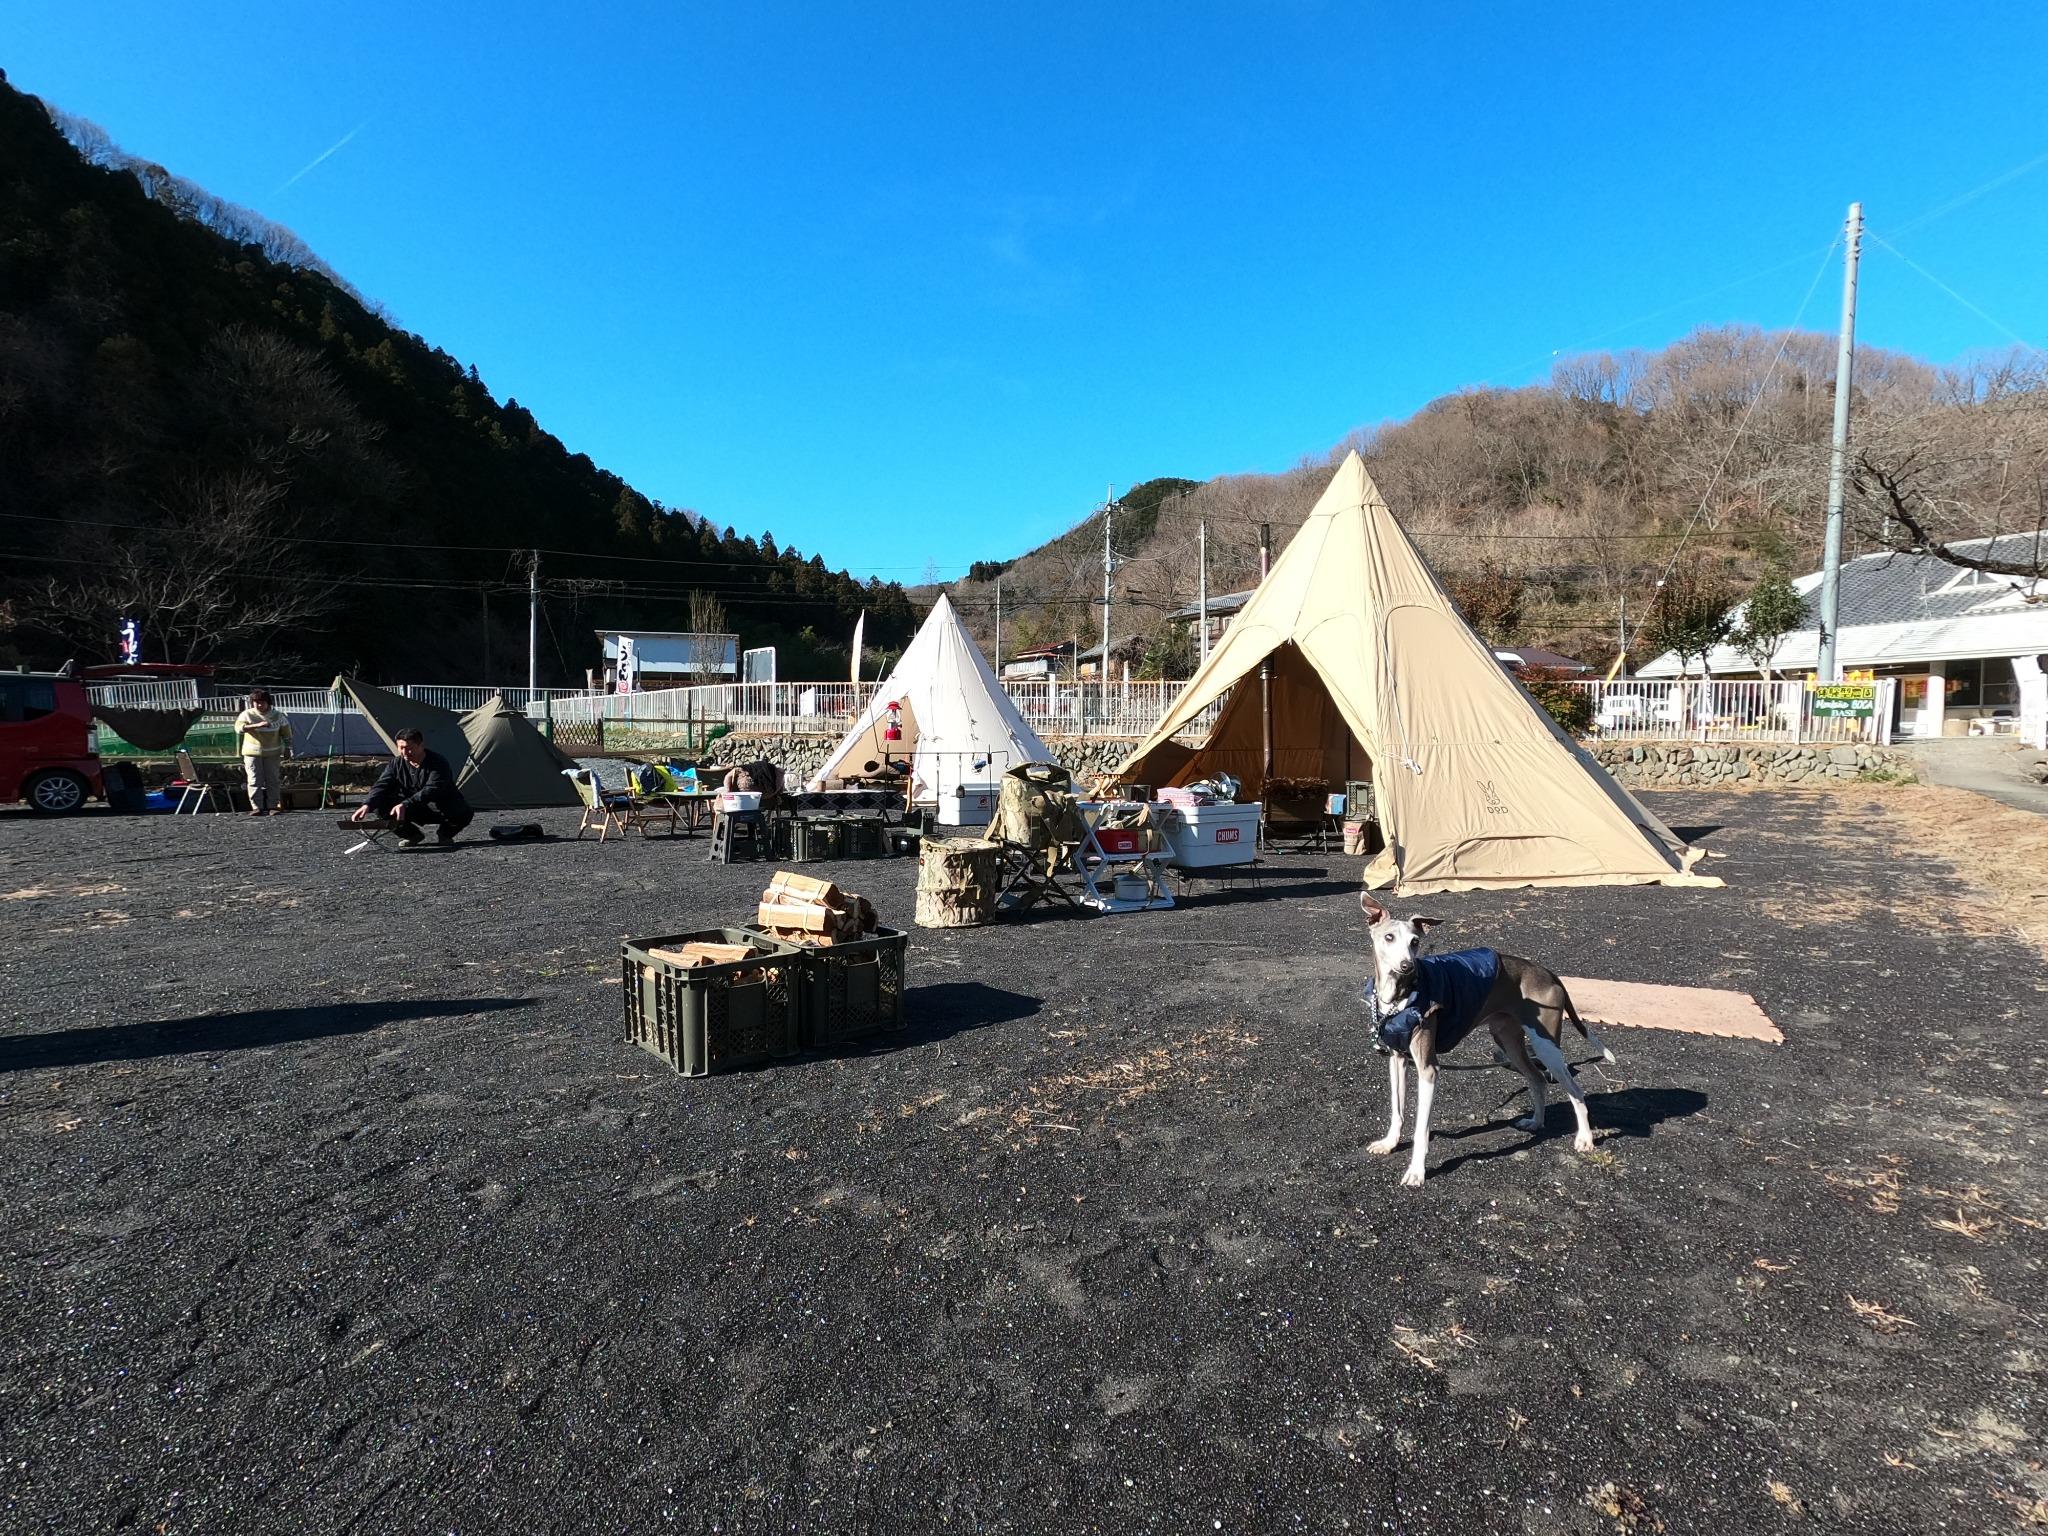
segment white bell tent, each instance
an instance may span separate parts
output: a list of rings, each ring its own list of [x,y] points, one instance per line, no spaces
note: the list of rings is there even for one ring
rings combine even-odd
[[[972,640],[947,597],[942,594],[915,637],[847,735],[829,755],[814,781],[825,784],[883,774],[891,763],[908,765],[911,803],[946,809],[962,786],[992,786],[1019,763],[1053,761],[1053,753],[1025,721]]]

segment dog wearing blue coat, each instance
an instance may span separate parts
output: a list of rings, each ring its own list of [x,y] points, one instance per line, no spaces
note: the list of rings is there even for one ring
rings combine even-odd
[[[1545,1071],[1568,1094],[1576,1119],[1575,1151],[1588,1152],[1594,1147],[1584,1096],[1562,1052],[1562,1030],[1566,1020],[1609,1062],[1614,1055],[1582,1022],[1560,977],[1534,962],[1482,948],[1426,957],[1421,951],[1425,934],[1440,920],[1426,918],[1396,919],[1366,891],[1359,900],[1368,921],[1374,971],[1364,994],[1373,1019],[1375,1046],[1388,1057],[1391,1109],[1387,1135],[1367,1146],[1370,1153],[1386,1156],[1398,1147],[1404,1118],[1407,1066],[1412,1060],[1417,1074],[1416,1115],[1411,1157],[1401,1183],[1416,1188],[1424,1181],[1438,1060],[1477,1027],[1488,1030],[1505,1061],[1523,1075],[1533,1099],[1531,1114],[1515,1123],[1523,1130],[1541,1131],[1546,1117]]]

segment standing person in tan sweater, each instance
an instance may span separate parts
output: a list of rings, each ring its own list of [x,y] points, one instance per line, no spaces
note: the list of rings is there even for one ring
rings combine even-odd
[[[234,721],[246,773],[251,816],[277,814],[282,808],[282,761],[289,749],[293,731],[287,715],[272,708],[271,694],[258,688],[250,693],[247,707]]]

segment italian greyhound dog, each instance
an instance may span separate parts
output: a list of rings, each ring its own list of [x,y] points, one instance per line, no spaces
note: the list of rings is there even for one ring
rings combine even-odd
[[[1560,1047],[1566,1018],[1608,1062],[1614,1053],[1585,1028],[1561,980],[1549,970],[1528,960],[1485,949],[1424,957],[1423,936],[1440,920],[1426,918],[1398,919],[1364,891],[1359,900],[1368,921],[1374,971],[1367,990],[1378,1049],[1388,1056],[1391,1110],[1387,1135],[1369,1144],[1367,1151],[1382,1156],[1397,1149],[1402,1127],[1408,1058],[1415,1063],[1418,1081],[1412,1156],[1401,1182],[1412,1189],[1424,1182],[1438,1059],[1474,1028],[1484,1025],[1505,1059],[1525,1078],[1533,1101],[1531,1114],[1515,1123],[1519,1129],[1540,1132],[1545,1122],[1545,1071],[1568,1093],[1577,1122],[1574,1150],[1585,1153],[1593,1147],[1586,1102]]]

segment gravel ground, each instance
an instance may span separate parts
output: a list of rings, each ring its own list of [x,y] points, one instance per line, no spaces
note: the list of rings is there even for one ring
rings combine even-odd
[[[909,1031],[884,1049],[692,1082],[621,1041],[618,940],[722,923],[748,911],[766,868],[707,866],[702,841],[555,842],[347,856],[329,817],[0,820],[0,1156],[0,1521],[9,1531],[1517,1531],[2017,1531],[2048,1492],[2043,1443],[2043,962],[2014,939],[1970,931],[1964,891],[1942,867],[1906,856],[1877,802],[1788,793],[1656,796],[1666,818],[1707,832],[1728,890],[1591,889],[1435,898],[1443,944],[1492,943],[1578,974],[1748,989],[1788,1033],[1783,1047],[1618,1029],[1619,1064],[1587,1073],[1598,1151],[1573,1155],[1563,1105],[1540,1140],[1513,1129],[1518,1084],[1470,1045],[1445,1076],[1428,1185],[1400,1190],[1401,1161],[1364,1153],[1384,1116],[1385,1075],[1358,1025],[1357,860],[1285,855],[1168,913],[913,933]],[[911,913],[912,861],[834,866],[898,924]]]

